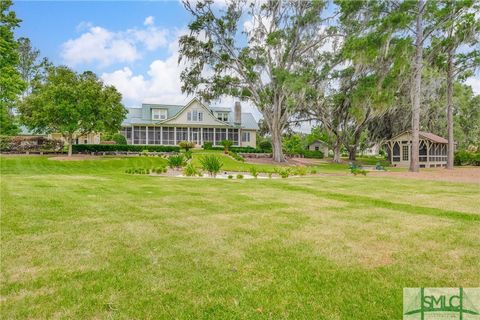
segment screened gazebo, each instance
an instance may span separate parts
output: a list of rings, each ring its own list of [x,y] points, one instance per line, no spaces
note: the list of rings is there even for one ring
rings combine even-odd
[[[428,132],[420,132],[419,135],[420,139],[419,148],[419,164],[420,168],[424,168],[445,167],[447,162],[447,147],[448,141],[444,138]],[[406,131],[385,142],[387,148],[388,158],[393,166],[406,167],[410,164],[411,153],[412,135],[411,131]]]

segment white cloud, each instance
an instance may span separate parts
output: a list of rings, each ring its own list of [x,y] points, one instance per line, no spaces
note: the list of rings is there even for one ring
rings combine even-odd
[[[129,63],[142,58],[142,50],[153,51],[168,44],[168,30],[164,29],[159,29],[151,24],[145,28],[139,29],[135,28],[124,31],[114,32],[98,26],[93,26],[87,22],[82,22],[79,26],[80,29],[87,27],[89,29],[77,38],[66,41],[62,46],[61,56],[66,63],[71,66],[75,66],[81,64],[99,64],[100,68],[116,63]],[[148,16],[146,20],[150,20]],[[153,16],[151,20],[153,24]]]
[[[149,16],[145,18],[144,23],[145,26],[150,26],[154,24],[154,18],[153,16]]]
[[[471,86],[473,91],[475,95],[480,95],[480,78],[474,76],[469,78],[465,81],[466,84]]]

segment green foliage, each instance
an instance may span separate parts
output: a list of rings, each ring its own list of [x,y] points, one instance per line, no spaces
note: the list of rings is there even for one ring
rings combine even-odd
[[[101,137],[103,141],[113,141],[117,144],[121,145],[125,145],[127,144],[127,140],[126,139],[122,134],[118,133],[114,133],[112,134],[105,134]]]
[[[227,153],[228,153],[228,152],[230,148],[233,144],[233,142],[229,140],[225,140],[221,141],[221,144],[224,148],[224,152]]]
[[[238,179],[243,179],[244,178],[243,174],[237,174],[236,177]]]
[[[218,156],[211,154],[213,155],[206,155],[200,158],[200,162],[204,170],[208,172],[211,176],[215,177],[221,169],[223,165],[223,164]]]
[[[139,145],[110,145],[104,144],[106,145],[98,144],[78,144],[72,146],[74,153],[85,152],[113,152],[117,151],[122,152],[141,152],[145,150],[145,146]],[[180,148],[177,146],[159,146],[149,145],[147,149],[151,152],[179,152]]]
[[[455,152],[454,159],[454,164],[458,166],[469,165],[480,166],[480,152],[473,152],[466,150],[463,150]]]
[[[293,173],[293,174],[301,176],[305,176],[307,174],[307,170],[306,167],[301,166],[297,166],[299,167],[296,167]]]
[[[188,141],[187,141],[183,140],[185,141],[180,141],[178,144],[180,148],[184,149],[185,151],[189,151],[191,149],[195,147],[195,143]]]
[[[311,158],[322,159],[324,156],[323,152],[315,150],[303,150],[301,154],[306,158]]]
[[[169,157],[168,157],[167,161],[170,168],[178,168],[182,167],[186,164],[186,160],[182,154],[177,154],[179,155],[173,155]]]
[[[19,63],[19,57],[17,49],[18,45],[14,37],[14,29],[18,28],[21,20],[17,18],[15,12],[11,10],[12,0],[2,0],[0,3],[0,135],[12,135],[17,134],[19,130],[11,110],[17,102],[19,96],[25,88],[25,84],[20,75],[17,68]]]
[[[202,174],[195,168],[195,167],[192,163],[188,163],[185,167],[183,171],[183,174],[186,176],[198,176]]]
[[[233,179],[233,176],[232,175],[228,175],[227,179],[228,178],[229,179]]]
[[[183,153],[186,159],[188,160],[192,159],[192,151],[190,150],[188,150]]]
[[[275,168],[275,173],[276,173],[282,178],[288,178],[291,173],[291,169],[290,168],[282,167],[279,167]]]
[[[317,174],[317,170],[315,168],[311,168],[313,169],[310,169],[310,173],[313,174]]]
[[[228,154],[233,158],[238,161],[243,162],[245,161],[245,159],[236,153],[232,151],[228,151]]]
[[[264,152],[271,152],[272,150],[272,146],[271,141],[267,140],[261,140],[258,145],[259,149],[263,151]]]
[[[257,148],[249,147],[230,147],[229,150],[234,152],[237,153],[263,153],[266,151]],[[212,147],[208,149],[211,150],[222,150],[223,152],[224,148],[222,147]]]
[[[211,150],[213,146],[213,143],[211,142],[204,142],[203,147],[204,150]]]
[[[285,153],[290,154],[302,154],[305,150],[304,144],[300,135],[298,134],[294,134],[289,136],[284,137],[283,142],[283,146]]]
[[[121,102],[121,94],[112,86],[106,86],[93,72],[86,72],[79,74],[66,67],[49,67],[45,81],[36,83],[31,93],[19,107],[22,122],[36,132],[57,132],[62,134],[70,144],[74,134],[78,132],[85,134],[93,132],[112,132],[119,129],[121,124],[127,113]]]
[[[351,173],[356,176],[359,174],[363,175],[364,176],[368,175],[367,174],[367,171],[363,169],[360,168],[362,167],[353,167],[351,168],[350,169]]]
[[[250,171],[251,175],[255,178],[257,178],[259,173],[257,168],[253,166],[250,169]]]
[[[25,152],[27,151],[32,152],[59,152],[63,151],[64,143],[60,140],[50,139],[40,136],[0,136],[0,151]]]

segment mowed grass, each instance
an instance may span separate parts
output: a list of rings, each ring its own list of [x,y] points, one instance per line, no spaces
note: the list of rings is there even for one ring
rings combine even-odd
[[[369,177],[329,176],[263,180],[239,180],[185,179],[123,174],[126,167],[158,166],[165,160],[156,158],[128,158],[67,162],[52,161],[42,157],[1,157],[1,318],[146,319],[400,319],[402,311],[402,288],[407,287],[476,287],[480,282],[480,191],[478,185]]]

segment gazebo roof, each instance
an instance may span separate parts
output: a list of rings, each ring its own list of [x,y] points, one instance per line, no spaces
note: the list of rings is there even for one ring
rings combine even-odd
[[[444,144],[448,144],[448,140],[444,138],[429,132],[425,132],[421,131],[419,133],[420,138],[421,138],[432,141],[432,142],[437,143]],[[388,141],[390,141],[394,140],[398,137],[406,133],[407,133],[411,134],[411,130],[407,130],[395,136]]]

